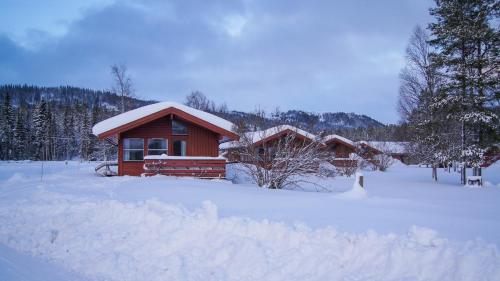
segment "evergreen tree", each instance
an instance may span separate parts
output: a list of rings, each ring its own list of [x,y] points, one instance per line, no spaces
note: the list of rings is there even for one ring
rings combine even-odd
[[[90,123],[91,121],[88,115],[87,108],[86,106],[83,106],[84,110],[83,109],[82,115],[80,135],[80,155],[83,160],[90,160],[92,149],[91,145],[90,126],[91,128]]]
[[[64,110],[63,117],[63,127],[62,131],[63,131],[64,154],[63,158],[67,160],[72,159],[75,155],[75,149],[77,142],[76,143],[75,132],[74,113],[69,106],[66,106]]]
[[[499,3],[493,0],[436,0],[436,7],[430,10],[431,15],[435,16],[436,22],[429,25],[432,36],[430,42],[438,51],[434,53],[433,60],[434,65],[441,70],[446,78],[442,86],[443,95],[438,99],[434,100],[432,107],[441,112],[446,112],[445,119],[441,121],[451,127],[458,128],[450,138],[459,139],[460,145],[457,151],[450,151],[447,158],[453,158],[462,163],[461,181],[465,184],[466,166],[475,166],[475,173],[480,173],[479,167],[484,159],[484,151],[498,139],[498,117],[495,111],[495,98],[498,102],[498,78],[499,56],[498,52],[499,34],[498,28],[493,26],[492,21],[498,17],[500,7]]]
[[[103,152],[104,147],[100,146],[98,138],[91,132],[91,129],[100,119],[101,112],[97,98],[94,102],[92,109],[89,132],[89,152],[90,156],[92,159],[96,159],[100,158],[98,154],[100,153],[98,152]]]
[[[24,125],[24,121],[22,117],[22,113],[19,109],[17,116],[13,139],[13,155],[14,159],[21,160],[25,158],[26,156],[26,149],[27,147],[26,142],[27,140],[26,135],[26,131]]]
[[[4,98],[1,110],[0,128],[1,132],[0,133],[1,159],[9,160],[13,158],[12,155],[13,131],[14,125],[14,117],[10,94],[7,92]]]
[[[48,160],[48,138],[49,122],[50,122],[47,104],[43,99],[37,105],[34,112],[33,117],[33,125],[34,133],[32,141],[34,150],[33,156],[35,160]]]
[[[57,114],[53,114],[53,106],[50,104],[48,104],[47,111],[47,120],[46,143],[46,155],[47,155],[46,159],[49,160],[56,160],[56,148],[58,140],[57,134],[56,115]]]
[[[449,127],[445,126],[446,115],[440,109],[433,106],[434,102],[443,94],[441,90],[442,86],[442,80],[437,68],[431,62],[431,55],[432,49],[428,42],[428,36],[424,30],[417,26],[414,31],[406,51],[406,57],[407,63],[400,75],[401,84],[399,102],[399,110],[404,121],[409,123],[410,128],[412,131],[409,149],[413,157],[421,163],[431,164],[432,168],[432,178],[437,182],[437,167],[441,164],[449,163],[451,161],[450,156],[450,148],[454,148],[453,141],[449,136]]]

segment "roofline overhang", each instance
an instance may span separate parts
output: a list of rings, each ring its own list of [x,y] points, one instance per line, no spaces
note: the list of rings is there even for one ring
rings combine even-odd
[[[227,130],[190,114],[178,109],[174,107],[169,107],[154,113],[135,120],[120,126],[107,131],[101,133],[96,136],[101,140],[115,136],[117,136],[121,133],[132,129],[168,115],[170,114],[181,117],[187,121],[198,125],[207,129],[211,131],[227,137],[232,140],[239,140],[239,136],[235,133]]]
[[[308,140],[312,142],[317,141],[300,133],[289,128],[287,128],[283,130],[269,136],[265,137],[265,138],[253,143],[252,145],[257,146],[270,141],[271,140],[280,138],[281,136],[286,134],[288,133],[292,133],[298,136],[302,139],[304,140]]]

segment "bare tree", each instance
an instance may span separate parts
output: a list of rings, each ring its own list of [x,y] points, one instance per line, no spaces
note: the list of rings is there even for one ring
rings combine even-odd
[[[210,111],[211,107],[215,107],[214,102],[209,100],[202,92],[198,91],[194,91],[186,97],[185,105],[189,106],[193,108],[205,111]]]
[[[442,155],[446,155],[450,144],[454,140],[449,138],[449,134],[443,133],[453,127],[443,128],[440,121],[443,117],[442,110],[436,109],[432,106],[440,92],[443,83],[443,79],[436,65],[432,60],[434,50],[429,43],[429,36],[422,27],[417,26],[414,31],[410,39],[409,44],[406,50],[406,67],[401,71],[400,78],[401,84],[400,89],[398,107],[402,120],[408,123],[412,134],[410,145],[410,150],[415,158],[422,162],[431,164],[433,169],[432,174],[433,179],[437,181],[437,166],[444,161]]]
[[[127,106],[126,106],[128,99],[134,97],[134,93],[132,81],[130,77],[127,73],[127,68],[125,64],[114,64],[110,67],[111,69],[111,73],[114,80],[114,84],[112,88],[113,92],[114,92],[121,97],[121,113],[125,112]]]
[[[350,177],[351,176],[355,174],[361,167],[364,160],[362,157],[361,157],[356,153],[350,153],[348,158],[344,159],[346,160],[341,160],[341,164],[340,162],[336,167],[337,172],[341,175]]]
[[[380,143],[377,147],[377,149],[382,152],[381,153],[374,155],[374,163],[376,163],[376,167],[381,171],[385,171],[394,163],[394,159],[391,154],[391,149],[388,144],[384,143]]]
[[[240,159],[243,170],[258,186],[273,189],[280,189],[284,187],[291,186],[298,187],[300,183],[307,182],[306,175],[318,172],[320,163],[326,158],[320,141],[308,141],[298,138],[296,133],[288,133],[275,141],[255,146],[254,141],[255,137],[262,139],[266,137],[261,135],[257,136],[254,134],[263,134],[263,132],[243,134],[241,138]]]
[[[257,107],[254,111],[253,115],[250,117],[250,121],[249,119],[248,122],[252,127],[253,125],[253,130],[255,131],[264,129],[266,126],[267,114],[265,110],[259,107]]]
[[[400,73],[401,84],[399,94],[398,109],[403,120],[408,121],[417,110],[418,106],[423,103],[429,104],[431,98],[437,94],[441,79],[437,69],[431,61],[432,50],[428,42],[429,37],[423,28],[417,26],[414,30],[406,50],[406,65]]]

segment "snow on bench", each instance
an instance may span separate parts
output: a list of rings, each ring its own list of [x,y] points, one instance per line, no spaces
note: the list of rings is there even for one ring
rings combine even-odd
[[[482,177],[480,176],[468,176],[467,179],[467,185],[472,186],[482,186]]]

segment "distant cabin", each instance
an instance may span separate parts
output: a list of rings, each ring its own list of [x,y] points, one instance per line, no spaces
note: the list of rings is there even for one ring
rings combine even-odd
[[[406,151],[406,143],[392,142],[371,142],[361,141],[355,142],[344,137],[334,134],[325,136],[321,138],[311,133],[293,126],[287,125],[281,125],[264,130],[252,132],[247,132],[243,137],[251,142],[254,150],[263,155],[265,150],[273,149],[273,144],[277,143],[288,135],[293,134],[298,142],[307,142],[318,141],[322,143],[323,147],[327,152],[329,162],[335,166],[342,167],[355,166],[357,161],[350,156],[355,154],[375,164],[376,164],[375,156],[384,153],[391,155],[392,157],[401,161],[407,164],[408,154]],[[249,145],[236,140],[222,143],[219,147],[222,155],[227,158],[229,162],[248,162],[247,156],[242,153],[242,145]],[[265,155],[272,155],[272,153],[268,153]]]
[[[243,153],[242,147],[251,143],[252,149],[262,157],[265,155],[273,155],[273,150],[276,144],[288,136],[293,135],[295,141],[299,145],[306,143],[310,143],[318,138],[314,135],[291,125],[282,125],[263,130],[244,133],[246,134],[240,138],[245,139],[245,144],[241,141],[231,141],[220,144],[219,148],[222,156],[226,157],[230,163],[239,162],[248,162],[249,158]]]
[[[108,141],[118,146],[118,175],[127,175],[134,176],[159,174],[175,176],[189,176],[213,178],[218,177],[225,177],[225,169],[226,159],[219,156],[219,145],[222,140],[238,140],[238,135],[232,131],[233,123],[214,115],[174,102],[160,102],[135,109],[99,122],[93,128],[93,132],[99,139]]]

